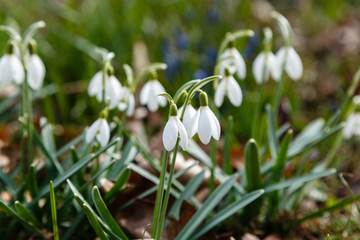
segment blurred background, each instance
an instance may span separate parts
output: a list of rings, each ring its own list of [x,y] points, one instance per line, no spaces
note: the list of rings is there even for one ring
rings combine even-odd
[[[360,31],[360,2],[355,0],[349,1],[336,0],[318,1],[305,0],[281,1],[270,1],[232,0],[222,1],[208,0],[204,1],[158,0],[111,1],[107,0],[53,0],[49,1],[41,0],[26,1],[12,0],[0,0],[0,23],[10,25],[23,32],[34,21],[43,20],[48,25],[35,36],[39,46],[39,54],[46,66],[47,70],[43,93],[36,104],[35,111],[36,116],[46,116],[50,122],[76,129],[77,125],[88,125],[100,110],[100,106],[94,98],[89,98],[86,91],[90,79],[101,67],[88,53],[87,48],[88,42],[115,52],[116,56],[113,62],[118,79],[124,84],[125,75],[121,65],[128,63],[136,69],[149,62],[165,62],[169,68],[159,75],[159,79],[170,94],[174,93],[178,86],[189,80],[212,75],[218,48],[226,32],[249,28],[257,32],[254,37],[237,41],[237,47],[244,57],[247,64],[248,72],[246,79],[240,82],[244,95],[244,104],[239,108],[234,108],[227,103],[219,112],[226,115],[230,112],[234,113],[236,129],[243,140],[248,139],[252,116],[251,112],[257,97],[257,86],[251,73],[251,66],[255,57],[262,48],[261,44],[263,27],[270,26],[274,33],[273,49],[274,53],[283,44],[280,33],[275,23],[269,16],[270,10],[276,10],[288,18],[294,30],[294,45],[302,59],[305,71],[302,79],[296,83],[286,78],[284,95],[281,106],[281,121],[290,121],[295,129],[301,128],[308,122],[320,116],[326,117],[334,111],[359,65]],[[265,100],[269,100],[275,89],[274,81],[270,81],[266,84]],[[0,117],[1,123],[16,116],[17,110],[13,108],[9,113]],[[0,33],[0,50],[5,48],[8,37],[5,33]],[[9,92],[3,91],[0,99],[4,100]]]

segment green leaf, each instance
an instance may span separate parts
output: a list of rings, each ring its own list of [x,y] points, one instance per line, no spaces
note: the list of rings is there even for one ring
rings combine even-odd
[[[255,140],[254,139],[250,139],[246,145],[245,150],[245,167],[247,183],[247,187],[248,191],[251,191],[262,188],[262,181],[260,171],[259,159],[258,148]]]
[[[220,211],[214,216],[209,220],[202,225],[199,229],[197,229],[195,234],[191,236],[191,239],[195,239],[194,240],[198,238],[207,232],[211,229],[216,226],[229,217],[236,213],[241,209],[254,201],[260,197],[264,192],[264,190],[260,189],[247,194],[243,197],[235,202],[229,205]]]
[[[53,185],[55,189],[59,186],[69,178],[75,174],[82,168],[88,164],[91,161],[96,158],[102,153],[115,144],[120,140],[117,139],[109,144],[105,147],[99,150],[94,154],[87,156],[75,164],[63,174],[58,176],[57,178],[53,180]],[[33,205],[35,203],[40,199],[49,193],[49,185],[45,186],[47,187],[42,188],[39,192],[38,196],[31,202],[30,201],[29,206]]]
[[[100,238],[102,240],[108,240],[108,239],[105,233],[98,222],[96,217],[92,212],[89,207],[85,204],[83,204],[82,207],[90,222],[93,228],[97,234]]]
[[[180,216],[180,211],[182,203],[185,199],[189,199],[192,195],[193,196],[196,191],[201,184],[203,180],[205,175],[205,171],[203,170],[193,178],[189,181],[184,190],[185,191],[182,191],[179,197],[172,206],[172,208],[170,210],[168,215],[173,217],[177,220],[179,220]]]
[[[50,190],[50,195],[51,213],[52,217],[53,229],[54,240],[59,240],[59,236],[58,227],[57,218],[56,205],[55,194],[52,181],[50,181],[50,187],[49,192]]]
[[[121,191],[122,188],[127,181],[129,177],[131,172],[130,168],[125,168],[127,169],[124,169],[117,180],[114,185],[110,190],[111,191],[107,192],[104,198],[107,200],[108,200],[114,197],[117,192]]]
[[[124,233],[113,218],[108,209],[106,205],[101,197],[99,190],[97,187],[98,186],[94,186],[92,191],[92,195],[95,206],[98,212],[104,221],[109,227],[113,232],[119,236],[124,239],[128,239]]]
[[[1,167],[0,170],[0,179],[4,184],[4,186],[12,197],[14,197],[16,193],[16,189],[18,188],[11,178],[5,173],[3,171]]]
[[[337,172],[335,168],[319,172],[312,173],[299,177],[293,178],[289,180],[284,181],[276,184],[274,184],[268,187],[264,188],[265,192],[267,193],[278,190],[286,188],[296,184],[301,184],[320,178],[331,175]]]
[[[29,222],[35,226],[39,228],[43,227],[41,225],[41,224],[33,214],[26,208],[25,208],[23,204],[18,201],[15,201],[15,208],[18,213],[23,217],[23,219]]]
[[[34,198],[38,195],[38,188],[36,176],[36,168],[32,163],[29,168],[28,179],[28,183],[27,181],[28,187],[28,188],[33,199]]]
[[[23,224],[24,225],[30,229],[38,234],[38,235],[43,237],[43,234],[40,229],[37,228],[37,227],[30,223],[26,220],[20,215],[11,208],[4,202],[1,199],[0,202],[0,209],[4,211],[7,215],[13,217]]]
[[[214,191],[208,198],[203,205],[192,217],[189,221],[176,238],[177,240],[186,239],[190,239],[189,237],[193,234],[196,229],[201,223],[216,206],[220,201],[228,192],[232,187],[236,180],[237,176],[234,176],[229,178],[222,184],[217,188]]]

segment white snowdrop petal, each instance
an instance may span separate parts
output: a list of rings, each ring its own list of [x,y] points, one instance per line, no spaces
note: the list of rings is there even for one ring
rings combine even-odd
[[[188,143],[188,136],[185,128],[183,124],[179,119],[180,118],[176,117],[176,120],[178,127],[180,138],[180,145],[184,151],[186,151]]]
[[[207,107],[207,111],[209,116],[209,121],[213,122],[212,123],[211,133],[214,138],[214,139],[219,140],[221,131],[220,125],[218,120],[215,115],[211,110],[211,109]]]
[[[351,114],[346,121],[345,126],[343,130],[343,135],[345,139],[350,139],[353,133],[353,130],[354,124],[356,120],[354,115],[352,114]]]
[[[11,63],[12,79],[16,84],[20,84],[24,81],[25,75],[24,69],[22,64],[18,57],[14,55],[11,55]]]
[[[188,137],[191,138],[198,132],[198,125],[200,113],[200,108],[195,114],[190,121],[193,124],[191,124],[187,126],[185,126],[187,130],[188,134]]]
[[[191,134],[191,128],[195,125],[193,121],[194,121],[194,118],[197,112],[190,103],[186,108],[185,111],[183,119],[183,123],[185,128],[187,132],[188,137],[192,137]],[[180,114],[182,110],[182,107],[178,110],[180,110]],[[195,134],[194,132],[193,136]]]
[[[293,47],[288,47],[288,50],[287,55],[288,53],[285,69],[290,78],[295,81],[300,79],[303,73],[303,67],[302,62],[299,56],[296,52]]]
[[[152,112],[154,112],[158,110],[159,106],[159,104],[157,100],[157,94],[153,91],[151,89],[150,94],[150,96],[148,101],[147,104],[148,109]]]
[[[277,66],[276,57],[272,52],[268,52],[267,58],[269,70],[268,75],[268,77],[271,73],[271,77],[275,80],[275,76],[276,77],[278,73],[276,73],[277,69],[276,68]]]
[[[118,103],[120,94],[121,92],[121,88],[122,88],[120,83],[115,76],[111,76],[106,82],[105,87],[105,93],[106,99],[107,101],[109,97],[110,99],[110,103],[109,108],[112,109],[116,107]]]
[[[266,57],[264,52],[262,52],[256,57],[253,63],[252,69],[253,75],[257,83],[260,84],[263,82],[265,60],[265,56]]]
[[[275,60],[273,64],[273,67],[272,76],[275,81],[279,81],[282,75],[283,68],[282,70],[282,68],[285,57],[285,47],[282,47],[277,51]]]
[[[176,117],[170,117],[168,121],[165,126],[163,133],[162,140],[163,138],[163,144],[165,148],[167,151],[171,151],[175,146],[177,140],[178,134],[178,126],[176,121]]]
[[[123,101],[120,101],[119,105],[118,103],[118,109],[121,111],[125,111],[127,108],[127,103]]]
[[[102,147],[104,147],[108,144],[110,137],[110,129],[108,124],[106,120],[104,119],[100,119],[99,130],[96,136],[97,139]]]
[[[149,100],[151,88],[151,81],[149,81],[145,83],[140,93],[140,104],[145,105],[146,105]]]
[[[200,113],[198,123],[198,135],[201,142],[205,144],[208,144],[211,138],[212,134],[212,128],[216,127],[215,126],[211,120],[211,115],[209,114],[208,107],[200,107],[199,112],[200,110]]]
[[[88,128],[85,138],[86,142],[89,143],[93,140],[99,130],[100,124],[100,119],[98,119]]]
[[[240,79],[244,79],[246,76],[246,66],[245,62],[243,58],[239,52],[236,48],[232,48],[231,50],[234,57],[234,62],[236,66],[237,70],[236,69],[237,74]]]
[[[228,81],[227,84],[227,95],[231,103],[235,106],[240,106],[242,102],[242,93],[241,89],[239,85],[236,81],[233,76],[228,76],[226,80]]]
[[[29,57],[27,63],[26,62],[28,73],[28,83],[30,87],[34,90],[39,90],[42,86],[45,74],[45,67],[38,55],[34,54],[30,56]]]
[[[159,93],[164,92],[165,92],[165,89],[164,88],[158,80],[153,80],[153,87],[154,91],[156,94],[156,98],[160,106],[165,106],[167,102],[166,98],[162,96],[158,96]]]
[[[2,85],[6,85],[10,84],[11,80],[12,80],[12,76],[10,59],[10,55],[6,54],[0,59],[0,83],[4,84]]]
[[[222,79],[219,83],[215,91],[215,97],[214,95],[215,105],[218,107],[220,107],[223,103],[224,98],[226,90],[226,83],[225,79]]]
[[[92,78],[90,81],[88,88],[88,92],[89,96],[93,96],[98,95],[99,91],[100,93],[101,94],[102,90],[102,72],[100,71],[98,71]],[[101,96],[100,94],[100,98]]]
[[[128,99],[127,114],[127,116],[132,116],[134,115],[135,107],[135,98],[133,94],[129,94]]]

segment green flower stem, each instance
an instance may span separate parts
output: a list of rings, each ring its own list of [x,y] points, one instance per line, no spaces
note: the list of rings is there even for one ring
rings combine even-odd
[[[163,205],[161,211],[161,215],[159,227],[157,231],[156,238],[154,239],[161,239],[161,235],[165,220],[166,212],[170,195],[170,191],[175,168],[176,157],[178,149],[179,142],[180,138],[178,138],[175,146],[171,164],[170,173],[168,177],[167,186],[164,200]]]
[[[151,231],[151,237],[154,238],[156,237],[157,233],[158,226],[159,222],[160,215],[162,207],[163,194],[164,190],[164,185],[167,166],[168,162],[168,158],[169,152],[165,150],[163,159],[162,164],[160,175],[159,184],[156,199],[153,217],[153,219]]]

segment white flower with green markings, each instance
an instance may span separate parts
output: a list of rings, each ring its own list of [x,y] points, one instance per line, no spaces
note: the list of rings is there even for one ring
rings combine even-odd
[[[227,68],[226,67],[224,77],[220,81],[215,91],[215,106],[220,107],[223,103],[225,95],[227,96],[231,103],[235,106],[240,106],[242,102],[242,98],[243,98],[241,89],[239,85],[233,76]]]
[[[282,74],[283,68],[284,66],[284,70],[290,78],[291,79],[295,81],[299,80],[302,77],[303,73],[303,65],[301,59],[295,50],[292,46],[285,46],[280,48],[276,54],[276,65],[274,69],[273,76],[274,80],[280,80]]]
[[[271,75],[274,80],[277,81],[279,80],[277,74],[276,76],[276,72],[277,62],[276,64],[277,59],[274,54],[270,51],[263,51],[256,57],[253,63],[252,69],[253,75],[258,85],[264,82],[264,81],[267,82],[270,76]]]
[[[231,48],[228,48],[223,52],[219,58],[219,61],[221,61],[219,65],[219,74],[223,76],[225,76],[225,69],[227,68],[232,76],[236,73],[239,78],[240,79],[244,79],[246,76],[246,66],[245,62],[243,58],[237,49],[233,47],[229,47]]]
[[[28,52],[25,56],[25,60],[27,71],[27,81],[30,87],[34,90],[38,90],[42,87],[45,75],[46,70],[44,64],[40,58],[37,54],[37,45],[34,39],[29,42],[28,48]]]
[[[5,55],[0,59],[0,83],[3,85],[8,85],[13,82],[19,85],[20,84],[24,81],[25,74],[24,71],[23,66],[20,60],[15,53],[15,50],[16,46],[14,41],[10,41],[8,45],[7,46]]]
[[[196,110],[191,104],[188,104],[185,109],[185,110],[182,121],[185,128],[187,132],[188,137],[191,138],[195,135],[196,131],[193,130],[196,128],[192,128],[193,124],[194,115],[195,116],[197,111]],[[178,115],[179,119],[184,109],[184,106],[182,106],[181,108],[180,106],[178,113],[179,113]]]
[[[118,105],[118,109],[123,112],[124,111],[126,110],[126,113],[129,117],[134,115],[135,107],[135,98],[133,93],[131,93],[130,89],[127,87],[122,87],[120,93],[120,101]]]
[[[179,143],[182,148],[184,151],[187,149],[188,141],[188,137],[187,132],[183,124],[179,119],[177,112],[177,108],[175,104],[171,102],[170,109],[170,116],[166,124],[164,129],[162,138],[164,146],[167,151],[169,151],[173,150],[176,144],[178,137],[180,138],[180,142]]]

